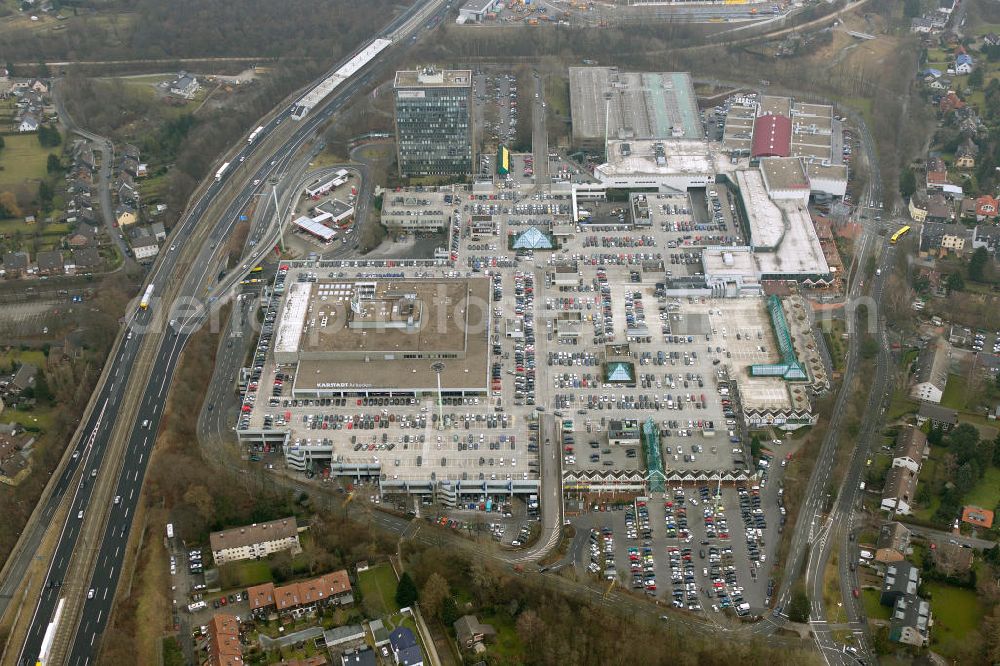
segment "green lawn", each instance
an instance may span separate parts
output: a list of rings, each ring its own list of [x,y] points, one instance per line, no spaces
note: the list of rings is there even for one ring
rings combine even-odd
[[[948,381],[941,400],[941,406],[961,410],[965,409],[967,394],[967,382],[965,376],[953,373],[948,375]]]
[[[1000,468],[996,467],[990,467],[986,471],[983,477],[977,485],[963,498],[965,503],[992,510],[1000,503]]]
[[[43,370],[46,364],[46,358],[44,352],[40,350],[27,350],[13,349],[7,352],[0,352],[0,367],[5,371],[10,368],[12,361],[20,363],[30,363]]]
[[[978,626],[984,614],[984,610],[973,590],[965,589],[932,582],[926,584],[925,588],[930,598],[931,608],[935,624],[931,630],[931,648],[947,657],[955,655],[959,650],[967,634]]]
[[[227,567],[232,567],[237,581],[237,587],[243,588],[272,581],[272,577],[267,560],[246,560],[223,565]]]
[[[362,572],[358,576],[359,586],[363,596],[373,608],[377,609],[379,617],[398,612],[399,608],[395,600],[395,594],[398,581],[392,568],[389,564],[382,564]]]
[[[895,421],[908,414],[917,412],[918,404],[914,401],[910,399],[904,389],[899,389],[893,395],[886,416],[887,421],[891,422]]]
[[[50,153],[58,154],[61,147],[51,148],[45,148],[41,147],[35,134],[4,136],[5,146],[0,152],[0,190],[7,189],[17,186],[25,181],[41,179],[47,176],[47,158]]]
[[[493,615],[480,615],[480,621],[493,626],[497,633],[495,641],[489,645],[489,652],[503,658],[500,663],[516,663],[523,658],[523,646],[517,634],[514,620],[506,612]]]

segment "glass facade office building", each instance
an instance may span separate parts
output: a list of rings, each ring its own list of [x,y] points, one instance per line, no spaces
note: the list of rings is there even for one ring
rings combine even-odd
[[[471,174],[473,161],[470,105],[472,72],[468,70],[447,70],[424,69],[413,71],[398,71],[394,82],[395,100],[395,117],[398,165],[400,176],[462,176]]]

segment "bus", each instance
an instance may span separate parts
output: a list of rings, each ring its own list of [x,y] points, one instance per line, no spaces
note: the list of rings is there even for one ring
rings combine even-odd
[[[154,289],[154,284],[147,285],[147,287],[140,301],[140,310],[146,310],[150,305]]]
[[[896,244],[898,240],[911,230],[911,226],[903,226],[890,237],[890,243]]]

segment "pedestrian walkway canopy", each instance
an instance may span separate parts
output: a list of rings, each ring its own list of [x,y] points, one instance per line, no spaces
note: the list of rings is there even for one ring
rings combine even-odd
[[[791,381],[808,381],[808,375],[804,367],[796,357],[790,332],[780,299],[774,295],[768,298],[767,305],[782,358],[780,363],[768,364],[756,364],[751,366],[750,373],[754,377],[775,376]]]
[[[659,430],[651,417],[642,426],[642,437],[645,454],[650,492],[664,492],[666,476],[660,451],[659,438]]]

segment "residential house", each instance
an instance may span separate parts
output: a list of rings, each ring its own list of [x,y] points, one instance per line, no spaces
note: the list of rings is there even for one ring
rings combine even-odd
[[[463,649],[472,649],[476,643],[481,643],[496,636],[496,632],[492,625],[480,623],[478,619],[475,615],[465,615],[454,622],[453,626],[455,630],[458,643]]]
[[[70,248],[77,249],[90,247],[96,244],[97,229],[86,224],[81,224],[77,226],[77,230],[65,238],[67,244]]]
[[[125,203],[134,205],[138,203],[139,199],[139,194],[138,189],[131,175],[127,173],[120,173],[116,179],[114,185],[114,191],[120,203]]]
[[[372,642],[377,649],[385,645],[389,645],[389,633],[382,620],[378,619],[368,621],[368,629],[371,635]]]
[[[917,424],[921,425],[929,421],[934,427],[949,431],[957,425],[958,421],[958,414],[956,410],[942,407],[939,405],[925,402],[920,405],[917,415]]]
[[[892,641],[920,647],[927,646],[929,639],[929,629],[932,624],[930,604],[913,593],[898,596],[893,605],[893,610],[890,620],[889,638]]]
[[[885,606],[893,607],[898,598],[907,594],[916,594],[920,584],[920,569],[906,560],[888,564],[880,595],[880,603]]]
[[[138,176],[138,171],[139,163],[136,159],[125,156],[123,156],[119,163],[119,169],[133,178]]]
[[[917,360],[915,382],[910,392],[910,397],[917,400],[939,404],[947,384],[951,361],[952,347],[947,341],[940,337],[921,350]]]
[[[187,72],[181,71],[176,78],[169,85],[170,94],[187,99],[193,99],[200,88],[197,78]]]
[[[158,254],[159,246],[155,239],[151,236],[141,236],[133,240],[131,245],[136,261],[142,261],[150,260]]]
[[[137,219],[137,215],[135,209],[128,205],[124,204],[120,204],[115,209],[115,218],[119,227],[125,227],[136,223]]]
[[[323,632],[323,637],[327,649],[337,649],[338,652],[349,648],[351,643],[355,643],[355,647],[363,647],[365,636],[365,628],[361,625],[346,625],[327,630]]]
[[[972,549],[956,543],[947,542],[942,540],[935,543],[930,552],[931,558],[937,570],[949,576],[961,576],[966,574],[971,570],[974,558]]]
[[[976,218],[976,199],[971,197],[964,197],[961,201],[959,208],[959,215],[960,219],[974,221]]]
[[[207,658],[204,663],[207,666],[237,666],[243,663],[242,652],[239,631],[239,622],[235,616],[224,613],[220,613],[213,616],[208,624],[206,650],[207,648]]]
[[[40,79],[34,79],[29,83],[28,87],[30,90],[41,95],[46,95],[49,91],[49,85],[44,81]]]
[[[1000,46],[1000,35],[991,32],[983,36],[983,41],[984,45],[993,47]]]
[[[293,614],[297,616],[314,611],[319,605],[348,605],[353,603],[352,588],[346,571],[342,570],[311,579],[282,586],[275,586],[270,582],[247,589],[250,610],[259,615],[265,615],[276,611],[283,614]]]
[[[22,133],[38,132],[39,125],[39,121],[33,114],[25,113],[21,118],[18,127],[18,131]]]
[[[954,222],[956,218],[955,210],[951,201],[941,193],[936,193],[928,196],[926,221],[930,223],[943,223]]]
[[[17,396],[27,389],[35,386],[38,370],[37,366],[29,363],[23,363],[16,371],[5,389],[6,394],[10,396]]]
[[[1000,250],[1000,226],[992,225],[981,225],[974,228],[973,233],[972,248],[977,249],[984,246],[991,254],[997,255]]]
[[[963,75],[970,74],[974,67],[974,62],[972,57],[968,54],[963,52],[956,56],[954,68],[956,75]]]
[[[929,192],[943,189],[944,185],[949,183],[947,171],[943,169],[941,170],[928,170],[926,173],[926,187]]]
[[[99,269],[104,263],[97,248],[78,248],[72,250],[72,259],[76,272],[85,273],[93,272]]]
[[[139,160],[140,156],[140,151],[135,145],[127,143],[123,143],[119,148],[121,155],[137,160]]]
[[[955,92],[950,89],[946,94],[942,96],[938,104],[939,111],[943,115],[947,115],[952,112],[963,108],[966,106],[965,102],[961,100]]]
[[[908,211],[912,220],[918,223],[923,223],[927,217],[927,199],[922,194],[916,193],[910,197],[908,204]]]
[[[37,254],[36,260],[37,274],[43,276],[47,276],[63,274],[65,272],[63,257],[61,251],[55,250],[50,251],[42,251]]]
[[[957,0],[939,0],[937,10],[939,12],[946,15],[950,15],[954,10],[957,4]]]
[[[290,549],[297,552],[300,548],[297,523],[294,517],[287,518],[210,533],[210,545],[215,563],[219,564],[246,559],[257,559],[281,551]],[[154,244],[156,240],[151,238]]]
[[[1000,215],[1000,200],[992,196],[987,194],[976,199],[976,222],[982,222],[995,221]]]
[[[29,257],[27,253],[23,252],[9,252],[4,255],[3,265],[5,278],[17,278],[21,277],[28,272],[29,262]]]
[[[370,648],[365,648],[343,653],[341,655],[341,666],[377,666],[377,660],[374,651]]]
[[[929,34],[933,29],[933,25],[930,20],[922,17],[916,17],[911,20],[911,32],[916,33]]]
[[[920,471],[923,461],[928,456],[928,451],[926,435],[919,429],[913,426],[904,426],[897,435],[895,444],[894,455],[892,463],[892,467],[905,467],[916,473]]]
[[[24,432],[20,425],[12,423],[0,428],[0,475],[7,478],[3,481],[14,486],[18,483],[23,472],[29,469],[28,465],[27,456],[35,440],[32,434]]]
[[[963,506],[962,521],[971,525],[985,529],[989,529],[992,527],[994,518],[994,511],[971,505]]]
[[[423,666],[423,656],[420,648],[412,631],[408,628],[404,626],[399,626],[390,633],[390,642],[391,650],[396,666]]]
[[[884,563],[898,562],[904,559],[910,544],[911,532],[904,524],[897,521],[892,521],[883,524],[880,529],[878,538],[876,542],[875,560]]]
[[[154,237],[157,241],[161,242],[165,241],[167,236],[165,228],[163,224],[164,223],[157,222],[150,224],[150,230]]]
[[[905,515],[910,514],[915,498],[918,477],[916,473],[904,467],[891,467],[887,474],[880,506],[882,510]]]
[[[971,169],[975,167],[976,163],[975,159],[979,152],[979,148],[970,138],[966,138],[964,142],[959,146],[956,152],[955,166],[959,169]]]

